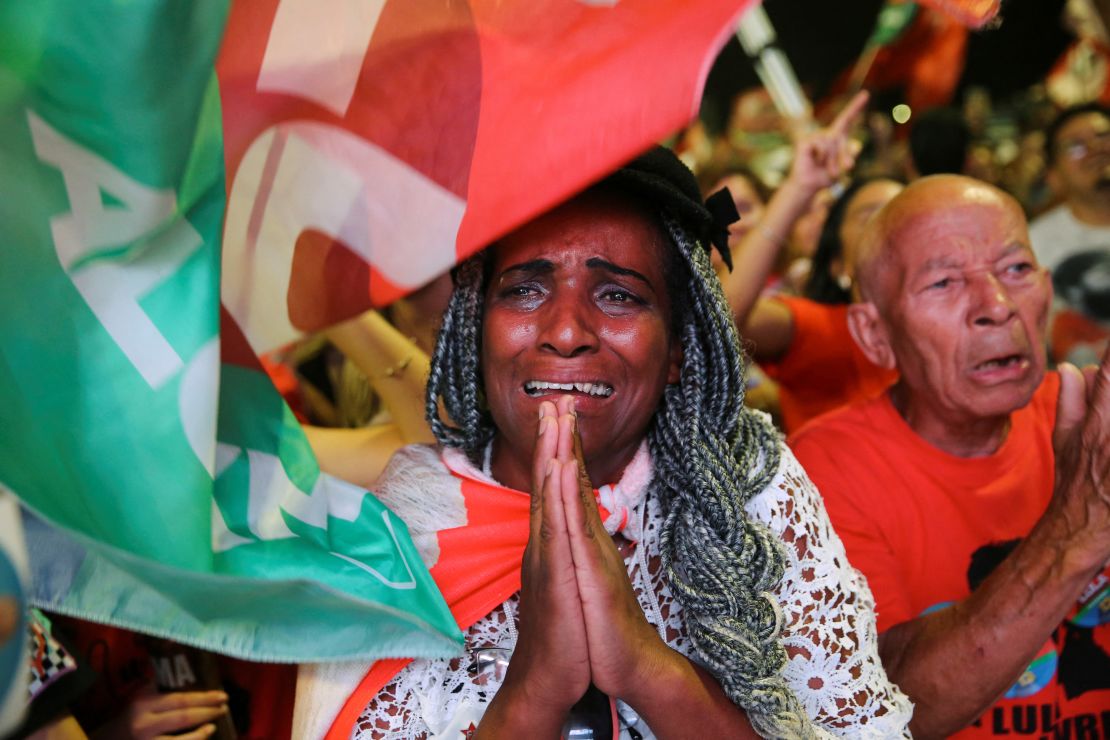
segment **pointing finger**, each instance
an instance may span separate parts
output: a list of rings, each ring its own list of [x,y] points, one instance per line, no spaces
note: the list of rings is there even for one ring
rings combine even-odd
[[[869,99],[869,92],[860,90],[840,112],[829,126],[829,131],[837,136],[845,136],[859,118]]]

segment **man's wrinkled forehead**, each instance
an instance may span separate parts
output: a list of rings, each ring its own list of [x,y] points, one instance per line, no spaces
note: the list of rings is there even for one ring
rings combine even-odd
[[[891,213],[886,225],[890,246],[905,264],[929,259],[936,253],[956,248],[982,251],[1016,243],[1028,244],[1027,225],[1022,211],[1016,203],[987,188],[969,188],[948,197],[932,198],[906,203],[902,209]]]
[[[860,270],[861,289],[868,300],[890,297],[904,289],[908,274],[914,267],[952,249],[975,249],[1019,243],[1028,244],[1027,228],[1023,213],[1017,203],[995,188],[966,177],[941,176],[921,180],[908,187],[885,206],[868,225]]]

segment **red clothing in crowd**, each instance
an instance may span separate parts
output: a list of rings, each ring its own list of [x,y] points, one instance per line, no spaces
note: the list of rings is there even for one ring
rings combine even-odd
[[[61,616],[51,616],[52,620],[62,629],[82,661],[98,674],[96,682],[71,708],[75,717],[87,732],[93,732],[122,713],[130,701],[153,682],[153,667],[144,636],[130,631]],[[229,696],[229,707],[240,740],[286,740],[290,739],[296,679],[296,665],[253,663],[220,656],[217,660],[223,689]]]
[[[873,365],[863,354],[849,333],[846,317],[847,305],[824,304],[802,298],[777,296],[775,300],[781,301],[791,312],[793,319],[793,338],[788,352],[776,362],[760,362],[761,366],[769,377],[778,382],[780,405],[784,428],[789,433],[799,430],[806,421],[839,407],[878,395],[897,379],[898,372]]]
[[[1008,437],[996,454],[978,458],[958,458],[935,448],[911,430],[886,395],[827,415],[806,426],[792,438],[790,445],[821,493],[834,526],[844,543],[851,563],[865,574],[876,599],[879,631],[966,598],[1040,518],[1052,494],[1054,475],[1052,439],[1059,378],[1050,373],[1028,406],[1015,413]],[[1014,686],[971,727],[955,735],[960,738],[996,737],[1022,734],[1062,738],[1107,737],[1110,729],[1110,570],[1094,580],[1071,613]]]

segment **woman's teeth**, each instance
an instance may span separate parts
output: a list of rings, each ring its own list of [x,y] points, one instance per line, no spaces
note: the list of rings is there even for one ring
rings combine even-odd
[[[527,394],[533,396],[545,395],[550,392],[558,391],[569,392],[576,392],[597,397],[609,397],[613,392],[612,386],[602,383],[583,383],[579,382],[565,383],[542,381],[529,381],[524,384],[524,389]]]

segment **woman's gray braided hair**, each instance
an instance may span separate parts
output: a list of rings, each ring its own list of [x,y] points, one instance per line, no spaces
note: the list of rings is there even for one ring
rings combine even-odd
[[[661,541],[663,566],[698,654],[732,700],[746,711],[753,726],[763,737],[806,738],[815,734],[806,714],[782,676],[787,657],[781,642],[781,612],[771,592],[783,575],[785,557],[781,541],[763,525],[748,518],[743,505],[771,482],[780,461],[780,439],[768,420],[744,407],[745,368],[735,324],[703,244],[711,218],[701,202],[694,176],[668,151],[660,147],[641,157],[602,182],[601,187],[626,194],[659,214],[661,230],[675,250],[671,289],[674,323],[684,348],[680,382],[667,386],[647,437],[655,473],[652,486],[667,510]],[[433,358],[427,393],[427,414],[437,439],[445,446],[460,447],[477,464],[496,430],[483,402],[479,359],[488,258],[481,253],[457,267],[455,289],[442,323]],[[440,418],[440,401],[454,424]]]

